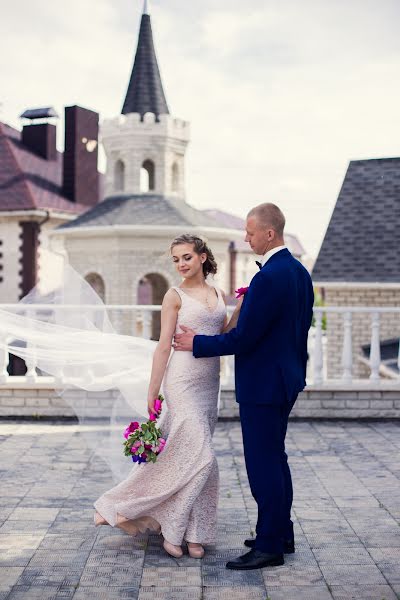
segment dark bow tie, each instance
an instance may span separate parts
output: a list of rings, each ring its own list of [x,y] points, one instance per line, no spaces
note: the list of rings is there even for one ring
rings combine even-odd
[[[257,266],[259,267],[260,270],[262,267],[262,263],[258,261],[255,261]]]

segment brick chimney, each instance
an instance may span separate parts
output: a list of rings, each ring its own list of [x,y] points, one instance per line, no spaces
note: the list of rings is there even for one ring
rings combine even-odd
[[[99,200],[99,176],[97,168],[98,156],[99,113],[77,106],[65,107],[65,146],[63,158],[63,194],[71,201],[89,206],[95,205]]]
[[[22,143],[31,151],[37,155],[47,160],[56,160],[57,156],[56,145],[56,126],[50,123],[42,121],[52,118],[59,118],[53,107],[45,107],[47,108],[29,109],[20,115],[21,119],[28,119],[31,121],[40,120],[40,123],[32,123],[28,125],[24,125],[22,131]]]

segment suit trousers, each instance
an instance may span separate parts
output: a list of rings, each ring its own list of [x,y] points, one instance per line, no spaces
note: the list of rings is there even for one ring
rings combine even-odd
[[[279,405],[259,404],[240,404],[240,415],[243,439],[245,462],[251,491],[258,507],[258,518],[256,528],[256,540],[255,547],[260,551],[268,553],[283,553],[284,541],[294,540],[293,525],[290,514],[293,498],[293,492],[291,475],[285,450],[285,439],[289,415],[296,399],[291,402]]]

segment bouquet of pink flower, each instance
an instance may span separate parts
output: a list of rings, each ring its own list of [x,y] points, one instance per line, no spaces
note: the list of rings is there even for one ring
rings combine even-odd
[[[157,415],[151,414],[147,422],[140,424],[137,422],[131,422],[124,432],[125,442],[123,443],[125,456],[131,456],[133,461],[139,463],[156,462],[158,456],[164,449],[166,441],[162,436],[162,430],[156,425]],[[160,414],[164,397],[160,393],[155,401],[154,409]]]

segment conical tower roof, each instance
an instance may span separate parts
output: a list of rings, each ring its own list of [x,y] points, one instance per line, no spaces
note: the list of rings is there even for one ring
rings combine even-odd
[[[169,111],[164,92],[154,47],[150,16],[148,6],[148,2],[145,0],[141,21],[137,48],[131,75],[125,99],[122,110],[122,114],[139,113],[142,117],[147,112],[154,113],[157,117],[161,114],[169,114]]]

